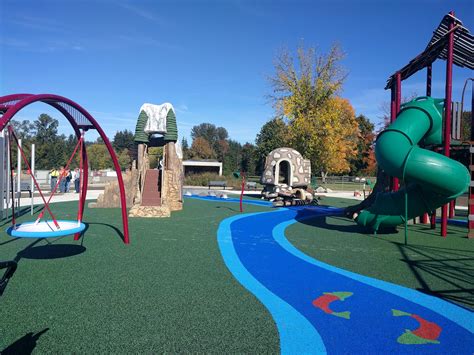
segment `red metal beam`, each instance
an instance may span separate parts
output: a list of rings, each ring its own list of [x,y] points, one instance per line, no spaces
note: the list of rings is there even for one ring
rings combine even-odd
[[[393,123],[396,119],[396,87],[394,84],[391,89],[391,94],[390,113],[390,123]]]
[[[430,66],[427,66],[427,73],[426,90],[426,96],[431,96],[432,88],[432,65],[428,65]]]
[[[396,94],[396,114],[398,115],[400,111],[401,103],[401,74],[399,71],[396,75],[396,89],[397,87]]]
[[[452,81],[453,59],[454,37],[454,32],[450,30],[454,29],[454,21],[451,21],[449,28],[450,31],[449,36],[447,51],[446,73],[445,96],[445,113],[444,136],[444,152],[445,156],[450,157],[451,130],[451,115],[452,93]],[[442,206],[441,231],[441,236],[446,237],[447,233],[448,205]],[[454,17],[454,12],[452,11],[449,13]]]

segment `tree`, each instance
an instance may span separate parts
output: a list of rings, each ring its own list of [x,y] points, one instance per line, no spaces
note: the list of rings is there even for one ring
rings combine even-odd
[[[256,167],[256,148],[253,144],[247,143],[245,143],[242,148],[241,153],[241,171],[243,171],[247,173],[247,175],[255,175]]]
[[[191,147],[190,154],[193,159],[210,159],[214,157],[214,152],[208,141],[203,137],[198,137],[194,139]]]
[[[191,128],[191,136],[193,140],[193,144],[196,138],[202,138],[206,140],[215,154],[211,154],[221,161],[226,153],[226,144],[224,143],[228,138],[228,134],[227,130],[223,127],[217,127],[213,124],[209,123],[202,123]]]
[[[226,156],[229,152],[229,142],[230,141],[222,139],[224,140],[218,140],[215,145],[214,149],[213,149],[215,153],[215,158],[216,156],[217,160],[222,162],[224,161]]]
[[[112,145],[116,152],[120,152],[125,149],[129,151],[133,148],[135,143],[134,140],[134,134],[130,131],[126,129],[127,130],[121,131],[117,131],[113,139]]]
[[[375,128],[373,123],[371,123],[369,119],[363,115],[360,115],[355,118],[358,124],[359,132],[357,139],[357,151],[356,156],[352,159],[350,163],[351,169],[352,174],[358,175],[363,174],[375,174],[375,164],[373,150],[373,146],[375,138],[374,128]]]
[[[112,168],[113,164],[109,154],[106,145],[102,144],[95,143],[87,147],[87,151],[88,159],[90,166],[91,170],[96,170]]]
[[[183,137],[181,141],[182,150],[183,154],[183,160],[189,159],[190,157],[190,150],[189,145],[187,139]]]
[[[40,144],[44,144],[53,143],[57,138],[58,129],[59,121],[46,114],[41,114],[38,118],[33,124],[33,128],[35,132],[35,139],[36,143]]]
[[[286,146],[287,144],[288,127],[281,118],[274,118],[263,125],[260,131],[257,135],[256,140],[255,158],[256,168],[256,173],[259,174],[263,171],[264,166],[266,157],[272,150],[282,147]]]
[[[223,160],[223,170],[225,175],[231,174],[236,171],[241,171],[242,153],[242,145],[238,142],[229,138],[227,141],[228,145],[228,150]]]
[[[40,160],[36,161],[43,166],[47,167],[47,164],[52,164],[49,166],[58,168],[62,166],[65,167],[67,163],[69,158],[73,151],[73,149],[69,150],[68,149],[64,134],[55,139],[55,141],[48,146],[44,145],[40,146],[44,149],[46,147],[47,149],[46,154],[42,157],[47,159],[47,162],[43,162]]]
[[[124,148],[119,154],[117,158],[120,166],[122,170],[130,169],[131,161],[130,155],[128,149]]]
[[[33,141],[36,145],[36,155],[35,157],[36,169],[49,169],[53,167],[58,167],[66,164],[64,158],[66,154],[66,145],[64,141],[65,136],[58,137],[58,129],[59,121],[46,114],[41,114],[32,124],[34,135]]]
[[[471,132],[474,128],[471,124],[471,113],[470,111],[466,111],[462,113],[461,122],[461,136],[462,140],[466,141],[470,141],[471,139]]]
[[[290,145],[296,149],[306,158],[310,159],[312,164],[312,170],[321,173],[324,182],[326,177],[330,173],[337,174],[350,171],[349,161],[354,157],[357,152],[357,138],[359,133],[354,111],[348,100],[337,97],[328,100],[323,107],[321,107],[316,111],[305,116],[300,116],[292,121],[289,129],[290,133],[289,137]]]
[[[213,124],[209,123],[202,123],[194,127],[191,130],[191,136],[193,140],[199,137],[205,138],[211,145],[220,140],[224,140],[228,138],[228,133],[226,129],[222,127],[217,127]]]
[[[289,134],[288,142],[290,147],[297,149],[304,157],[311,160],[313,171],[319,171],[324,178],[329,173],[340,173],[349,171],[349,161],[355,155],[356,149],[358,129],[353,108],[348,101],[335,96],[341,90],[346,75],[340,64],[343,57],[342,50],[335,44],[327,55],[317,55],[314,47],[306,50],[302,47],[298,47],[296,61],[288,50],[282,52],[277,58],[275,66],[275,75],[269,79],[273,90],[270,96],[279,117],[283,117],[288,120]],[[295,68],[295,61],[299,66]]]
[[[32,139],[34,132],[34,124],[27,120],[20,121],[14,120],[9,121],[12,125],[16,136],[24,142],[28,141],[28,143]]]
[[[298,68],[295,67],[295,59],[291,53],[286,49],[282,50],[276,59],[275,66],[275,75],[269,78],[273,93],[269,96],[280,117],[285,116],[291,120],[301,116],[306,116],[323,105],[325,101],[337,94],[341,89],[346,75],[339,63],[343,59],[344,55],[338,45],[333,45],[327,55],[317,55],[315,47],[306,50],[303,46],[299,46],[297,50],[297,56]]]
[[[159,160],[162,159],[163,155],[163,147],[150,147],[148,150],[148,152],[150,168],[153,169],[157,168],[159,163]]]

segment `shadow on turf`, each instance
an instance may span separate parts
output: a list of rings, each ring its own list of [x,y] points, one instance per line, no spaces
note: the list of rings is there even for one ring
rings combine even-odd
[[[15,238],[11,238],[4,242],[0,243],[0,246],[3,245],[16,241],[22,238],[17,237]]]
[[[332,215],[326,215],[322,216],[314,215],[314,217],[309,216],[304,210],[297,212],[297,216],[295,218],[298,222],[307,225],[324,229],[338,231],[347,233],[368,234],[372,235],[374,234],[370,229],[366,228],[360,226],[354,222],[349,225],[345,224],[336,224],[328,223],[327,218],[328,216],[337,221],[352,221],[349,219],[344,217],[339,213]],[[376,233],[380,235],[387,234],[396,234],[399,232],[393,228],[388,228],[386,229],[378,229],[380,230]]]
[[[214,207],[220,209],[222,208],[223,209],[227,209],[234,212],[240,212],[240,209],[236,209],[228,206],[218,206]]]
[[[1,352],[2,355],[21,354],[31,354],[35,348],[37,344],[38,339],[45,333],[50,329],[46,328],[41,331],[36,333],[30,332],[25,335],[21,338],[17,340],[2,351]]]
[[[86,227],[87,228],[83,231],[83,235],[82,238],[84,238],[85,234],[85,233],[89,227],[89,225],[96,225],[110,227],[108,228],[112,229],[118,234],[122,241],[126,240],[125,239],[125,237],[121,230],[114,226],[110,224],[104,223],[85,223]]]
[[[28,248],[18,253],[19,258],[34,259],[53,259],[64,258],[73,256],[78,255],[85,252],[86,248],[84,246],[71,244],[72,245],[64,244],[49,244],[51,245],[46,245]]]
[[[86,249],[83,245],[69,244],[54,244],[64,238],[69,236],[65,236],[56,239],[52,242],[46,239],[37,239],[35,240],[18,253],[14,260],[18,263],[22,258],[31,259],[53,259],[64,258],[73,256],[78,255],[86,251]],[[48,244],[40,246],[35,246],[42,241],[44,241]]]
[[[462,303],[474,309],[474,288],[472,288],[472,276],[474,272],[474,252],[466,250],[460,250],[445,248],[420,245],[406,245],[398,243],[394,243],[398,247],[399,251],[403,258],[402,260],[406,263],[421,286],[417,289],[422,292],[439,297],[447,301],[458,303]],[[432,288],[427,280],[428,276],[430,278],[436,278],[453,287],[449,289],[437,290]],[[418,260],[413,260],[409,257],[409,253],[415,253]]]
[[[392,244],[397,247],[402,258],[401,260],[407,264],[411,272],[421,286],[417,288],[418,291],[435,296],[464,307],[474,308],[474,288],[472,288],[472,276],[474,273],[474,252],[466,250],[460,250],[422,245],[408,245],[390,240],[379,238],[378,240],[384,241]],[[338,221],[348,221],[348,219],[337,215],[331,216],[315,216],[309,219],[307,214],[303,212],[297,214],[296,220],[307,225],[324,229],[338,231],[347,233],[372,234],[371,232],[355,224],[347,225],[332,224],[328,222],[326,217],[330,217]],[[437,279],[452,287],[441,290],[430,287],[435,283],[429,279]],[[391,230],[379,231],[378,234],[393,234],[398,232]],[[417,254],[417,260],[410,259],[410,254]]]

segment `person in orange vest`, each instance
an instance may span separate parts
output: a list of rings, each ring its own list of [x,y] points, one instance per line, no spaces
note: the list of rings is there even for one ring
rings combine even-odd
[[[61,180],[60,181],[59,190],[62,194],[63,193],[66,191],[66,178],[65,180],[66,175],[66,171],[62,165],[59,171],[59,176]]]

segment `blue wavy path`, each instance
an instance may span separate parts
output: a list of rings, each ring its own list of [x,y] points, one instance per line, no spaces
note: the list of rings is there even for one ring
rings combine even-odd
[[[339,269],[313,259],[293,247],[284,236],[285,228],[298,220],[339,213],[335,208],[300,208],[280,209],[275,211],[234,216],[223,221],[218,229],[218,243],[226,265],[240,283],[256,296],[270,311],[279,330],[282,353],[390,353],[455,353],[472,354],[474,350],[474,320],[473,313],[437,298],[409,289]],[[438,338],[439,344],[408,345],[398,343],[397,338],[407,330],[416,330],[420,324],[411,316],[392,316],[392,308],[417,315],[440,326],[442,330]],[[325,313],[312,305],[312,301],[327,292],[337,292],[341,291],[354,293],[343,301],[335,301],[329,306],[336,312],[350,311],[350,320]]]

